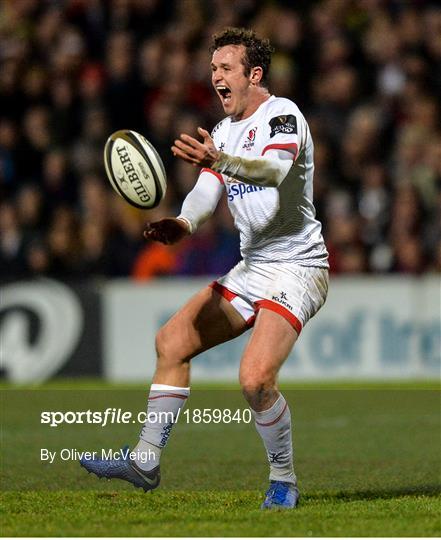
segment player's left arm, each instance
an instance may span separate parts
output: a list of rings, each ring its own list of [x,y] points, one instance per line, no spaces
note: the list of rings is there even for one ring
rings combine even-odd
[[[281,184],[289,172],[297,153],[296,145],[273,144],[264,149],[264,155],[250,159],[237,156],[233,156],[217,150],[208,132],[202,128],[198,128],[198,132],[204,138],[202,143],[188,135],[182,133],[180,140],[176,140],[172,150],[175,155],[196,166],[206,167],[218,172],[239,180],[245,183],[265,187],[276,187]]]

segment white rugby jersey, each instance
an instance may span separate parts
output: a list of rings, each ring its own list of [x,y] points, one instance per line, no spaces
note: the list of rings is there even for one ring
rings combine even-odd
[[[233,216],[235,225],[240,233],[241,253],[245,261],[253,262],[276,261],[291,261],[303,266],[328,267],[327,259],[328,255],[321,232],[321,224],[315,217],[315,209],[313,205],[313,143],[307,122],[296,105],[288,99],[271,96],[268,100],[261,104],[254,114],[244,120],[234,121],[228,117],[221,121],[212,131],[212,136],[217,149],[230,155],[245,158],[253,158],[264,155],[271,150],[285,150],[293,154],[293,163],[286,177],[278,187],[257,187],[204,168],[202,173],[212,173],[225,186],[230,210]]]

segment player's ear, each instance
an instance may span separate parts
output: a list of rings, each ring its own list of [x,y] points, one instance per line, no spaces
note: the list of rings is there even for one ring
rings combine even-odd
[[[250,79],[250,83],[255,86],[258,86],[261,80],[263,75],[263,71],[262,67],[258,66],[254,66],[256,67],[251,68]]]

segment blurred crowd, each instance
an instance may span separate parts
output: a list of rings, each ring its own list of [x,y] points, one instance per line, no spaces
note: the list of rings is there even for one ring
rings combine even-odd
[[[158,275],[220,275],[240,259],[238,239],[225,200],[198,233],[172,248],[142,240],[143,225],[160,217],[178,215],[184,195],[193,187],[198,171],[173,157],[169,147],[180,132],[195,134],[198,125],[211,129],[224,115],[210,84],[210,56],[208,52],[212,34],[228,26],[252,27],[260,36],[269,37],[275,49],[270,76],[270,92],[295,100],[309,122],[315,143],[315,203],[329,252],[332,273],[401,273],[441,272],[441,139],[440,122],[441,68],[441,9],[436,2],[417,0],[324,0],[320,1],[198,0],[4,0],[0,11],[0,275],[3,279],[41,275],[69,279],[129,276],[142,281]],[[109,133],[124,127],[140,131],[157,147],[168,173],[167,197],[156,210],[145,212],[130,207],[112,191],[103,171],[102,150]]]

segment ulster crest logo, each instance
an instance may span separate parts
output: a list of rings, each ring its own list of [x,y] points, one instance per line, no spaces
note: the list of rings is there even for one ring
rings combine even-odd
[[[247,139],[246,139],[242,148],[246,150],[250,150],[254,145],[257,128],[258,127],[255,127],[248,131]]]
[[[257,127],[256,127],[252,129],[251,129],[248,134],[248,137],[247,137],[249,141],[254,141],[257,129]]]

